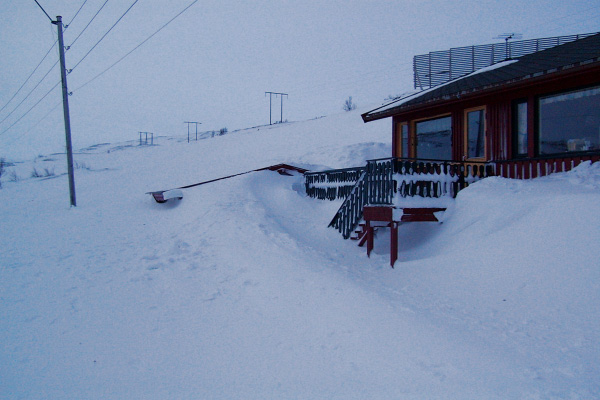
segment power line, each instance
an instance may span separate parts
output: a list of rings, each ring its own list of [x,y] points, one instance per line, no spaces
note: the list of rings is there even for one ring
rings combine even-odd
[[[81,89],[111,69],[148,41],[171,23],[177,18],[185,12],[199,0],[195,0],[187,6],[158,29],[144,40],[110,66],[76,89],[74,91]],[[9,130],[26,116],[43,100],[61,83],[58,82],[40,99],[29,109],[11,125],[0,133],[0,136]],[[6,117],[0,123],[7,119],[31,94],[35,90],[58,63],[58,60],[38,83],[12,112]],[[123,15],[119,20],[125,15],[124,13]]]
[[[69,47],[69,48],[73,46],[73,45],[85,31],[96,17],[104,7],[108,1],[109,0],[106,0],[98,10],[87,24],[73,41]]]
[[[58,63],[60,61],[56,61],[52,66],[41,79],[21,101],[15,108],[0,121],[0,123],[2,123],[20,107],[23,102],[29,98],[29,97],[45,79]]]
[[[43,57],[42,59],[37,65],[31,73],[19,88],[14,94],[2,108],[0,108],[0,112],[4,110],[8,105],[17,95],[33,75],[37,70],[52,50],[57,43],[57,41],[54,42],[54,43]]]
[[[72,67],[71,71],[75,69],[98,45],[108,34],[122,19],[131,9],[139,0],[135,0],[127,10],[119,18],[109,29],[83,57]]]
[[[65,30],[69,27],[78,15],[81,10],[87,2],[89,0],[85,0],[80,7],[71,20],[66,26],[65,24]]]
[[[90,83],[95,80],[118,64],[158,33],[186,11],[199,0],[195,0],[187,6],[181,11],[148,37],[119,59],[107,68],[102,71],[91,79],[86,82],[77,88],[72,91],[75,91],[81,89],[86,86]]]
[[[62,82],[60,81],[59,81],[41,98],[26,112],[12,124],[10,126],[0,133],[0,135],[4,134],[6,132],[19,122],[27,115],[43,100]]]
[[[37,0],[34,0],[35,2],[48,18],[50,21],[51,23],[52,21],[52,19],[44,9],[39,3]]]

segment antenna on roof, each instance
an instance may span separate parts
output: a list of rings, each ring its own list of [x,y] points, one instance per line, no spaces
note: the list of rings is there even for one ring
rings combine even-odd
[[[492,39],[501,39],[505,40],[506,56],[507,60],[511,59],[511,53],[509,44],[509,40],[514,39],[522,39],[522,34],[518,33],[503,33]]]

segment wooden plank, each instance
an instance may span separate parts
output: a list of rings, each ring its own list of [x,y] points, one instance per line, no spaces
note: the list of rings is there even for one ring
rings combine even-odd
[[[434,214],[404,214],[401,218],[401,222],[438,222],[440,221],[436,218]]]
[[[363,209],[363,216],[366,221],[387,221],[391,222],[393,219],[393,207],[389,206],[365,206]]]
[[[390,263],[392,268],[394,268],[394,265],[398,257],[398,223],[392,222],[390,228],[391,228],[390,237],[391,242],[390,245]]]
[[[404,215],[405,214],[431,214],[435,212],[445,211],[447,209],[445,208],[403,208]]]

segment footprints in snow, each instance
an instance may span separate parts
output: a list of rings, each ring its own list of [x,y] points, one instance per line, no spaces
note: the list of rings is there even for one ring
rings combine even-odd
[[[145,269],[149,271],[165,270],[177,264],[187,265],[187,270],[195,270],[199,268],[199,264],[196,260],[203,255],[201,250],[193,251],[191,245],[185,241],[181,240],[177,240],[170,249],[169,249],[162,255],[155,254],[141,257],[141,259],[146,265]]]

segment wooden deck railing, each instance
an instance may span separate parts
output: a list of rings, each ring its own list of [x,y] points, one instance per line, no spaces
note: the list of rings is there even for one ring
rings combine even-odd
[[[416,197],[429,198],[456,197],[457,193],[471,183],[493,174],[493,168],[484,162],[460,162],[439,160],[407,159],[391,158],[390,159],[370,160],[367,165],[368,199],[368,204],[394,204],[399,198]]]
[[[459,191],[475,181],[489,175],[492,169],[484,163],[468,163],[438,160],[386,158],[368,161],[366,167],[351,168],[310,173],[305,174],[306,193],[311,197],[333,200],[337,198],[346,198],[329,225],[339,230],[345,238],[349,237],[362,218],[362,210],[365,205],[387,205],[394,204],[395,199],[411,197],[436,198],[447,197],[454,198]]]
[[[551,156],[523,159],[518,159],[494,162],[495,174],[502,177],[520,179],[529,179],[548,175],[557,172],[565,172],[574,168],[584,161],[590,161],[595,162],[600,161],[600,153],[583,153],[566,156]]]
[[[499,176],[507,178],[527,179],[549,175],[550,173],[568,171],[585,161],[600,162],[600,153],[586,153],[574,155],[545,157],[489,162],[467,162],[398,158],[387,158],[368,161],[365,167],[352,168],[306,173],[305,177],[306,193],[311,197],[333,200],[341,198],[345,199],[329,226],[335,227],[347,239],[362,218],[363,206],[368,205],[385,205],[406,206],[412,197],[432,200],[419,200],[419,204],[426,204],[428,208],[445,199],[455,198],[459,191],[476,181],[489,176]]]

